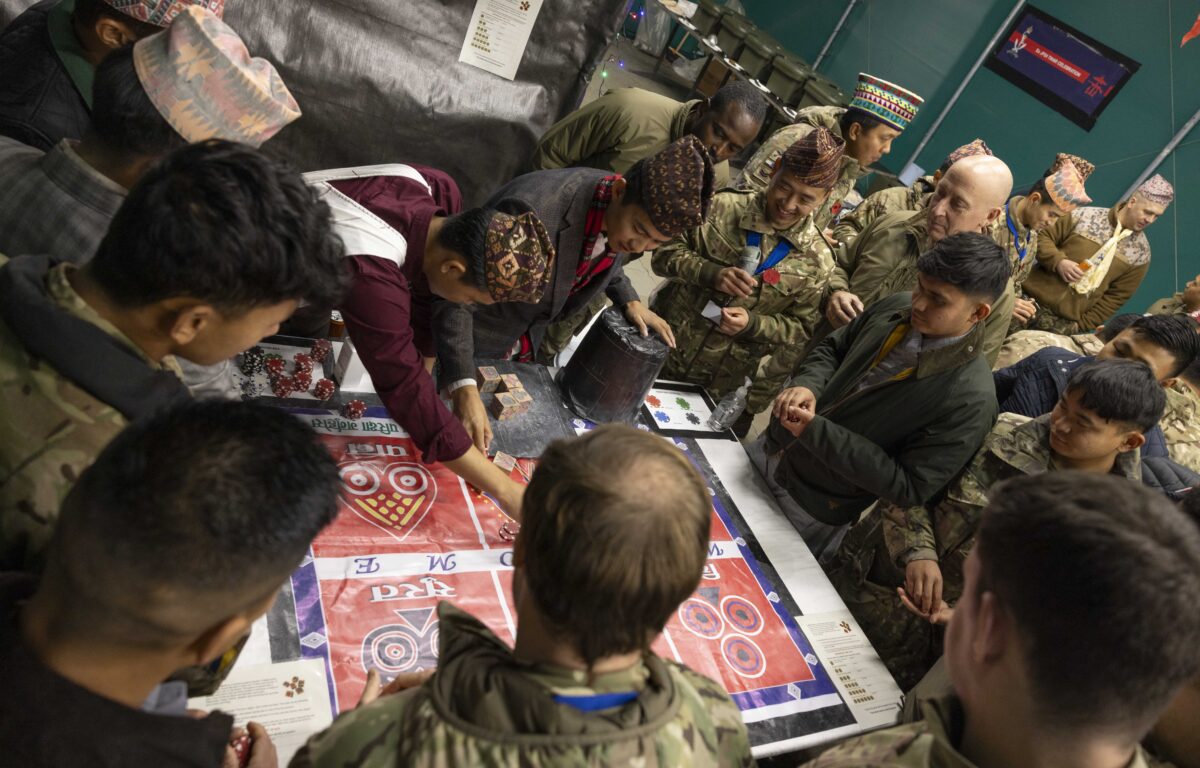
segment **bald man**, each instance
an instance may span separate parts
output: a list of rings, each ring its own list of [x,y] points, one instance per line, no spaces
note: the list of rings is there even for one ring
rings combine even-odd
[[[893,294],[912,290],[917,284],[917,257],[949,235],[971,232],[987,234],[1003,212],[1013,185],[1012,173],[1003,161],[993,156],[978,155],[963,158],[952,165],[938,182],[926,208],[917,212],[901,211],[875,219],[854,241],[837,252],[838,265],[831,280],[831,294],[826,305],[826,319],[830,330],[846,325],[867,307]],[[1012,314],[1012,288],[995,305],[987,321],[984,352],[990,362],[994,362],[1007,331]]]

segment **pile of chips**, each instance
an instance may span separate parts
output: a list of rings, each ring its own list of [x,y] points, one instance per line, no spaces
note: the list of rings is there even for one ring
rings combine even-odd
[[[322,378],[316,384],[313,390],[313,394],[319,401],[327,401],[333,396],[336,390],[336,385],[333,380],[326,378]]]
[[[354,420],[362,418],[366,410],[366,404],[361,400],[351,400],[343,405],[340,412],[343,417]]]
[[[260,346],[254,346],[242,354],[239,367],[243,374],[248,376],[252,376],[262,371],[266,360],[266,353]]]

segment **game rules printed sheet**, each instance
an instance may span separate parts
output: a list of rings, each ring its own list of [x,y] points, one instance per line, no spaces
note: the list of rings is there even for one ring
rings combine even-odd
[[[477,494],[445,467],[422,464],[412,443],[392,420],[377,418],[349,420],[328,412],[301,411],[296,413],[316,430],[338,462],[344,489],[337,520],[320,535],[269,616],[271,655],[276,662],[295,658],[317,660],[325,665],[333,713],[355,706],[370,668],[378,669],[385,681],[397,674],[436,666],[438,644],[437,604],[444,599],[477,616],[509,644],[515,637],[515,612],[511,602],[512,546],[504,526],[507,519],[489,498]],[[708,482],[714,505],[709,556],[699,588],[673,615],[653,650],[722,682],[743,712],[756,754],[772,754],[801,737],[852,732],[862,728],[797,619],[799,611],[695,443],[678,437],[673,442],[689,454]],[[537,462],[519,457],[510,474],[527,482]]]

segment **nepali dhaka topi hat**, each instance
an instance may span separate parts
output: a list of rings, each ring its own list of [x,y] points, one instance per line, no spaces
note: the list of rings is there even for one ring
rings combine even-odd
[[[192,6],[181,12],[168,29],[138,41],[134,46],[133,57],[137,75],[148,97],[169,124],[189,143],[215,138],[244,143],[257,147],[300,116],[299,107],[273,65],[264,59],[252,57],[240,37],[216,15],[200,7]]]
[[[921,97],[899,85],[860,72],[853,98],[849,105],[849,109],[856,109],[866,113],[899,131],[904,131],[914,118],[923,101]]]

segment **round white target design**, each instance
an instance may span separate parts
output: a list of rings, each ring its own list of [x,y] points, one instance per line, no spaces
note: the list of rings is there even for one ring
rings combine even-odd
[[[367,496],[375,493],[380,489],[381,479],[379,471],[371,466],[359,463],[352,463],[340,468],[339,475],[343,485],[348,492],[355,495]]]
[[[397,466],[388,472],[388,480],[395,490],[408,495],[418,495],[424,493],[429,487],[428,477],[423,473],[419,467],[407,466]]]
[[[364,655],[363,662],[366,669],[375,668],[385,675],[393,675],[411,670],[418,665],[421,656],[417,638],[412,631],[402,627],[391,625],[378,628],[365,636],[363,645]]]

